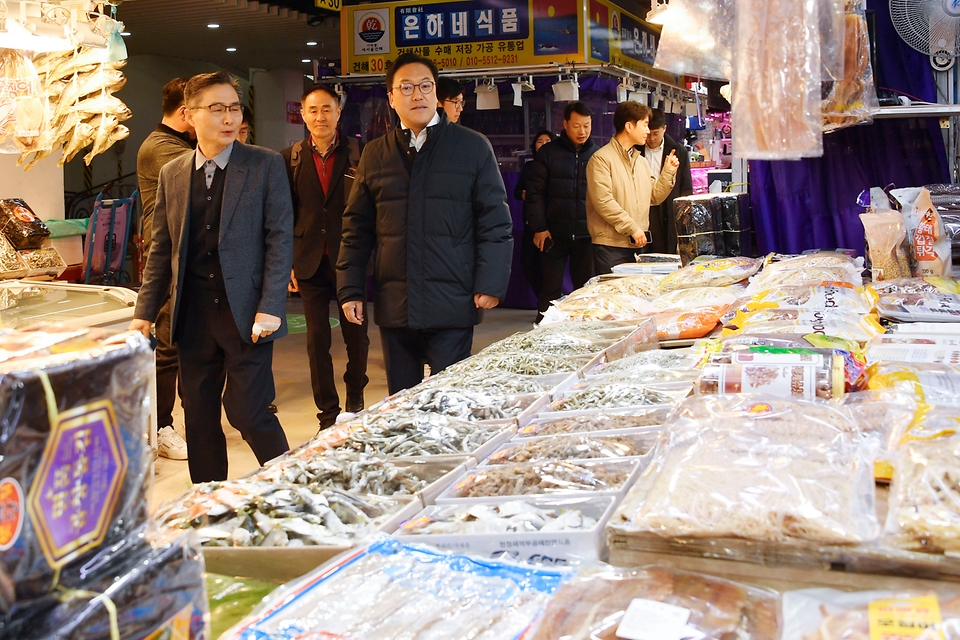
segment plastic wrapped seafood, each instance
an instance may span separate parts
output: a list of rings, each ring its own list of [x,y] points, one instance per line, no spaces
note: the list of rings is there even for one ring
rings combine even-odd
[[[911,638],[919,640],[960,640],[960,593],[945,584],[935,592],[922,590],[884,590],[856,592],[846,592],[830,589],[809,589],[783,593],[783,628],[780,640],[867,640],[873,637],[894,640]]]
[[[119,638],[202,640],[209,637],[206,622],[208,607],[205,588],[203,557],[192,535],[146,533],[141,529],[105,548],[97,560],[84,567],[83,579],[17,609],[12,619],[0,619],[0,637],[27,640],[81,638],[85,640],[115,640]]]
[[[522,351],[512,352],[495,350],[482,352],[445,369],[443,373],[483,374],[493,372],[505,372],[525,376],[540,376],[574,372],[586,365],[594,356],[589,354],[580,356],[568,356]]]
[[[699,356],[688,350],[680,349],[672,349],[670,350],[651,350],[632,355],[612,362],[601,365],[591,373],[610,374],[626,373],[641,369],[674,369],[679,370],[686,369],[696,366],[699,360]]]
[[[595,355],[629,334],[637,327],[633,324],[592,321],[582,322],[566,321],[543,326],[528,332],[516,334],[491,345],[477,355],[486,355],[494,353],[506,353],[525,352],[533,354],[546,354],[562,356],[576,356]]]
[[[424,389],[438,387],[448,387],[479,392],[493,392],[504,395],[542,394],[548,391],[542,384],[523,375],[492,368],[488,370],[467,372],[445,370],[421,383],[417,388]]]
[[[471,472],[444,494],[448,498],[475,498],[585,492],[618,492],[628,480],[636,466],[636,460],[617,461],[576,462],[552,461],[505,464],[478,468]]]
[[[941,405],[960,408],[960,369],[952,365],[882,361],[873,364],[866,370],[867,389],[895,389],[916,397],[919,402],[930,405]]]
[[[497,504],[451,504],[428,508],[428,513],[403,523],[397,533],[403,535],[477,535],[503,533],[518,533],[574,531],[589,530],[595,528],[599,520],[584,513],[577,507],[584,499],[548,500],[536,500],[529,499],[509,501]]]
[[[926,278],[904,278],[879,281],[868,284],[867,288],[879,296],[887,294],[902,294],[941,293],[960,294],[960,283],[953,278],[928,277]]]
[[[547,460],[573,460],[597,458],[614,458],[645,455],[654,445],[652,437],[644,437],[633,434],[618,436],[593,436],[581,434],[579,435],[561,435],[512,443],[489,456],[483,464],[498,464],[517,463]]]
[[[583,388],[575,391],[550,405],[551,411],[576,411],[601,408],[636,407],[655,405],[670,405],[682,399],[692,391],[692,387],[680,389],[669,389],[640,386],[628,380],[603,378],[589,384]]]
[[[645,303],[644,299],[620,293],[596,293],[585,290],[578,290],[568,296],[552,303],[550,308],[544,314],[541,324],[548,325],[553,322],[566,321],[625,321],[641,317],[649,312],[649,308]]]
[[[960,295],[956,294],[930,293],[902,293],[898,294],[882,294],[877,303],[877,308],[881,317],[907,322],[960,322]]]
[[[591,279],[580,291],[584,293],[603,295],[609,294],[624,295],[641,298],[648,298],[659,294],[658,285],[663,276],[657,275],[631,275],[627,276],[609,275],[603,275]]]
[[[391,412],[396,410],[431,412],[471,421],[502,420],[513,418],[520,414],[535,400],[537,396],[511,396],[488,392],[445,386],[435,386],[423,388],[418,385],[393,396],[378,408],[379,412]]]
[[[699,288],[682,289],[669,292],[661,295],[650,301],[651,305],[659,312],[689,309],[702,307],[723,306],[728,306],[734,303],[737,297],[728,287],[697,287]]]
[[[0,231],[17,250],[32,249],[40,249],[43,242],[50,235],[50,231],[29,206],[26,202],[19,198],[0,200]]]
[[[861,315],[828,310],[776,309],[766,309],[739,314],[729,323],[737,329],[727,329],[742,334],[817,334],[860,342],[866,342],[883,333],[884,329],[875,315]]]
[[[862,282],[861,276],[844,267],[809,267],[801,269],[763,271],[752,279],[747,289],[747,294],[752,294],[787,287],[815,286],[834,283],[847,284],[857,287],[861,286]]]
[[[632,638],[700,638],[706,640],[746,639],[770,640],[778,637],[780,599],[775,593],[704,575],[658,565],[628,569],[602,565],[582,568],[576,576],[558,590],[537,625],[533,640],[574,640]],[[663,635],[650,635],[655,629]]]
[[[551,595],[571,574],[570,570],[537,568],[532,566],[449,554],[382,538],[359,551],[338,557],[299,580],[280,588],[265,600],[259,608],[223,636],[223,640],[287,640],[294,637],[335,637],[374,640],[471,638],[478,640],[496,640],[519,637],[549,600]]]
[[[701,287],[722,287],[745,281],[760,270],[762,264],[760,260],[744,257],[733,257],[692,263],[665,277],[661,282],[659,288],[663,294],[674,290]]]
[[[748,311],[769,308],[778,308],[838,310],[861,314],[871,313],[876,303],[876,297],[871,291],[840,285],[821,285],[785,286],[762,291],[738,302],[736,308],[742,311]]]
[[[651,533],[666,538],[743,538],[760,541],[801,542],[816,544],[857,544],[877,539],[880,529],[875,510],[872,446],[859,440],[856,422],[847,409],[826,402],[730,395],[726,396],[698,396],[685,401],[672,415],[648,467],[609,524],[618,531]]]
[[[879,107],[871,62],[868,28],[861,2],[857,0],[846,0],[847,9],[844,15],[844,31],[842,40],[844,44],[842,74],[830,73],[831,80],[823,82],[823,131],[827,132],[872,121],[873,110]]]
[[[50,137],[48,133],[49,106],[34,64],[21,51],[5,48],[0,51],[0,153],[21,153],[38,151],[50,148]]]
[[[274,482],[332,488],[353,493],[370,494],[382,496],[415,494],[437,477],[422,477],[415,468],[390,462],[382,458],[361,453],[337,451],[325,451],[321,456],[306,447],[295,451],[252,475],[251,479]]]
[[[154,355],[142,335],[50,326],[41,330],[0,332],[0,405],[7,408],[0,448],[0,503],[8,506],[0,517],[0,618],[22,602],[39,598],[58,585],[72,589],[84,583],[86,566],[98,562],[109,549],[147,521],[146,478],[151,458],[148,442],[149,390],[154,368]]]
[[[365,536],[392,514],[406,506],[409,502],[372,495],[358,496],[337,490],[308,485],[297,485],[248,479],[196,484],[182,497],[160,509],[156,515],[162,526],[174,529],[194,529],[203,546],[256,547],[336,545]]]
[[[364,414],[350,423],[363,425],[351,430],[343,442],[335,448],[339,451],[353,451],[387,457],[403,456],[407,457],[470,454],[501,432],[502,425],[476,424],[441,414],[418,411],[388,411],[390,412]]]
[[[655,314],[658,338],[661,341],[698,339],[707,336],[717,327],[729,307],[727,305],[702,307],[686,310],[666,311]]]
[[[572,417],[545,419],[537,419],[521,429],[518,437],[522,438],[611,431],[641,427],[659,426],[663,423],[669,411],[668,407],[612,413],[588,413]]]

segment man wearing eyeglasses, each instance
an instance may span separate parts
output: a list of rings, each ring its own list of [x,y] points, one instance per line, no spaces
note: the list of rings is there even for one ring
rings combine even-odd
[[[506,193],[492,147],[485,137],[464,127],[453,126],[443,110],[437,111],[437,68],[430,60],[414,54],[401,54],[386,73],[389,102],[399,117],[400,127],[366,145],[357,168],[356,181],[343,218],[343,234],[337,266],[338,296],[348,321],[362,324],[366,266],[375,247],[377,251],[375,263],[375,321],[380,328],[389,392],[393,393],[420,383],[427,363],[434,374],[470,355],[474,326],[481,320],[481,310],[496,307],[507,291],[512,255],[512,221],[506,201]]]
[[[437,92],[438,106],[444,110],[451,123],[458,123],[464,108],[464,93],[462,85],[458,82],[450,78],[440,78],[437,83]]]
[[[197,133],[198,150],[170,162],[161,170],[153,228],[154,244],[149,256],[131,328],[148,336],[168,290],[173,310],[171,339],[180,349],[180,375],[190,473],[193,483],[227,479],[227,447],[220,420],[223,409],[232,426],[239,430],[261,464],[285,452],[289,446],[279,422],[268,408],[275,396],[272,368],[272,341],[286,334],[284,310],[293,254],[293,209],[284,163],[281,154],[259,147],[234,143],[243,117],[238,84],[229,73],[223,71],[193,76],[183,88],[188,120]]]

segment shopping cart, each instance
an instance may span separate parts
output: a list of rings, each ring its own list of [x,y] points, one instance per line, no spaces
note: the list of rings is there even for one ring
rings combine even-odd
[[[88,226],[84,247],[84,283],[89,284],[110,284],[117,285],[129,281],[129,275],[125,273],[124,268],[132,223],[132,215],[139,192],[135,190],[128,198],[105,199],[102,193],[97,196]]]

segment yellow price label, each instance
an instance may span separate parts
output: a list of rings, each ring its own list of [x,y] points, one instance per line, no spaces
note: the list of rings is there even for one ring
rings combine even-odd
[[[315,0],[315,5],[316,7],[332,11],[340,12],[342,8],[342,4],[341,0]]]
[[[870,640],[911,640],[919,637],[932,627],[942,623],[938,598],[934,595],[920,598],[871,601],[868,608],[869,618]],[[943,639],[942,633],[936,632],[935,638]]]

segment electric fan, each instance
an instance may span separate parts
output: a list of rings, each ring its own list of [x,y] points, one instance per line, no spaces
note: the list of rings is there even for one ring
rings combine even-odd
[[[929,56],[933,68],[939,71],[949,70],[954,64],[956,58],[960,53],[960,0],[890,0],[889,4],[891,19],[896,30],[903,40],[913,48]]]

